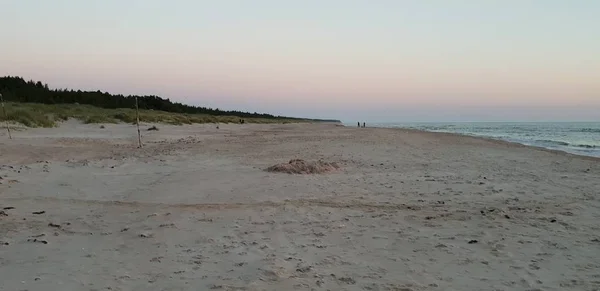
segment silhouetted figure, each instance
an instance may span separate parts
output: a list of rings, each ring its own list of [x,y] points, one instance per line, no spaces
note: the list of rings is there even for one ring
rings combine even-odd
[[[358,124],[359,129],[361,126],[359,121]]]
[[[363,128],[367,127],[366,126],[366,123],[364,121],[363,123]]]

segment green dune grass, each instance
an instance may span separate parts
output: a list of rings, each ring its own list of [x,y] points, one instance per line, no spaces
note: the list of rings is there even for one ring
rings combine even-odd
[[[4,121],[7,119],[12,122],[16,122],[28,127],[54,127],[62,121],[72,118],[80,120],[85,123],[93,124],[100,123],[134,123],[136,119],[136,113],[135,109],[122,108],[116,109],[109,109],[101,108],[89,105],[73,104],[59,104],[19,103],[9,102],[5,104],[7,117],[0,112],[0,121]],[[239,123],[240,117],[235,116],[219,116],[199,114],[188,114],[176,113],[154,110],[140,110],[140,122],[161,123],[177,125],[190,124],[215,123]],[[252,118],[243,118],[246,123],[288,123],[309,122],[308,120],[296,119],[274,119]]]

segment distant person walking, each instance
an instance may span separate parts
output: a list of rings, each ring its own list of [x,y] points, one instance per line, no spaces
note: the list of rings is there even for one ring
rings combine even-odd
[[[358,124],[359,129],[361,126],[359,121]]]
[[[364,121],[363,123],[363,128],[367,127],[366,126],[366,123]]]

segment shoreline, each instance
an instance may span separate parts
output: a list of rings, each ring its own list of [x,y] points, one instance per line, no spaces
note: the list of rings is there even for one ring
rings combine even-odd
[[[394,129],[407,130],[419,132],[423,133],[446,134],[455,135],[463,137],[483,139],[488,141],[505,143],[532,148],[539,150],[562,154],[580,157],[591,158],[600,161],[600,156],[588,155],[571,152],[564,150],[552,148],[545,147],[537,145],[526,144],[521,142],[515,141],[506,140],[501,138],[497,138],[481,135],[472,135],[464,133],[453,132],[431,131],[420,129],[400,127],[381,127],[373,126],[366,128],[387,129]]]

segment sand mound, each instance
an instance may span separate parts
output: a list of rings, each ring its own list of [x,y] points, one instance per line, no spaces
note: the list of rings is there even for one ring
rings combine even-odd
[[[287,163],[277,164],[266,169],[266,171],[271,172],[285,173],[292,174],[322,174],[337,171],[340,167],[335,163],[329,163],[321,160],[314,162],[309,162],[299,159],[295,159],[290,161]]]

